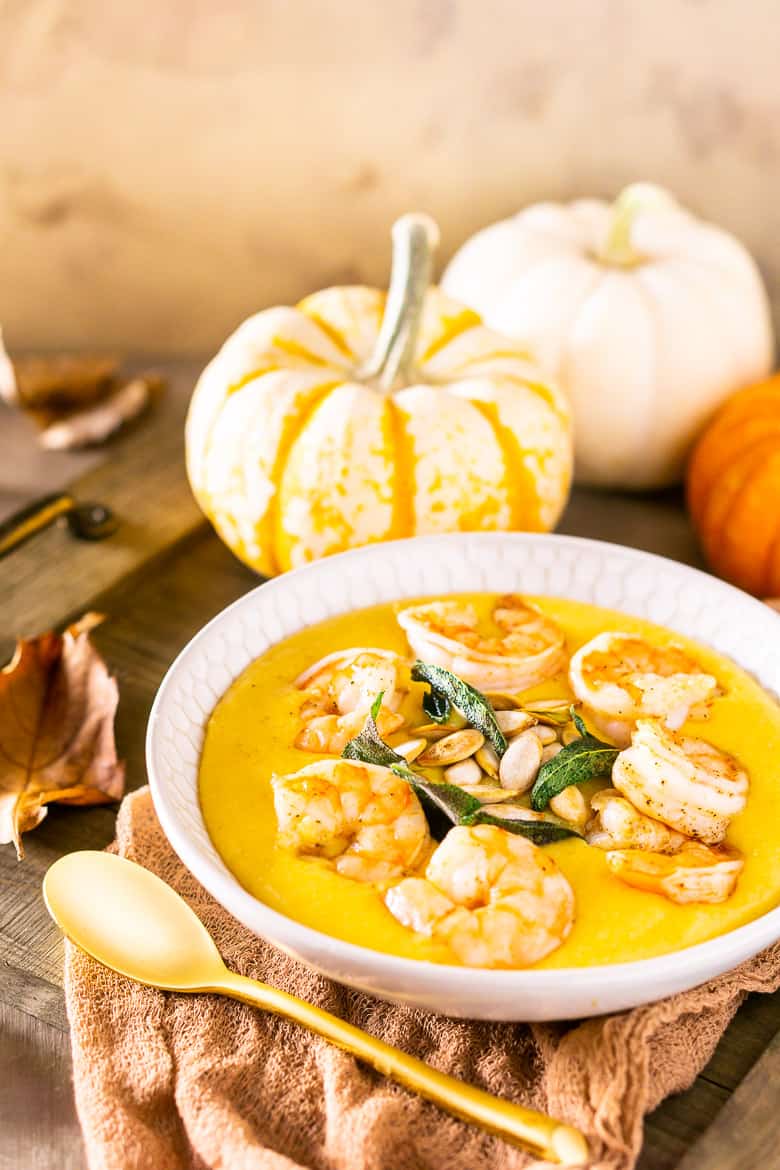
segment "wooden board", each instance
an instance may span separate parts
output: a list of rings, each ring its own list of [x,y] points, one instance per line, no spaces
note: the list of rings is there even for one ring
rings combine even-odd
[[[118,748],[127,761],[129,788],[146,783],[143,754],[145,724],[154,693],[171,660],[203,623],[258,581],[215,538],[190,499],[183,468],[181,422],[195,367],[171,367],[173,390],[164,408],[106,451],[101,463],[81,475],[76,490],[118,508],[126,523],[113,544],[78,546],[63,529],[40,536],[0,565],[0,641],[7,652],[15,630],[36,631],[90,608],[99,608],[109,617],[94,638],[119,679],[121,698],[117,724]],[[66,850],[103,847],[113,837],[113,809],[53,809],[41,827],[26,837],[27,858],[19,865],[10,847],[0,851],[0,1021],[4,1043],[0,1044],[0,1170],[70,1170],[84,1165],[68,1079],[67,1025],[61,988],[62,944],[41,903],[40,883],[47,866]],[[767,1048],[780,1027],[780,997],[753,997],[745,1004],[722,1039],[711,1062],[689,1091],[667,1101],[648,1119],[639,1170],[721,1170],[720,1153],[750,1117],[756,1095],[777,1076],[778,1045]],[[699,565],[699,557],[677,493],[635,499],[579,490],[572,502],[560,530],[629,544]],[[722,1170],[768,1170],[780,1163],[767,1138],[778,1133],[772,1116],[762,1129],[754,1114],[750,1125],[763,1161],[738,1163],[741,1141],[732,1141],[732,1161],[723,1161]],[[724,1109],[734,1089],[748,1074],[750,1078]],[[749,1073],[766,1048],[765,1063]]]
[[[74,540],[65,524],[52,525],[0,563],[0,653],[7,657],[14,635],[35,633],[84,611],[91,597],[150,567],[156,557],[171,550],[205,522],[191,495],[182,466],[182,431],[185,412],[198,367],[186,365],[168,369],[169,389],[151,413],[105,448],[101,463],[73,480],[71,491],[80,502],[97,501],[111,508],[120,522],[117,533],[107,541],[94,542]],[[28,449],[31,457],[39,458],[31,436]],[[52,483],[41,484],[39,495],[52,488]]]

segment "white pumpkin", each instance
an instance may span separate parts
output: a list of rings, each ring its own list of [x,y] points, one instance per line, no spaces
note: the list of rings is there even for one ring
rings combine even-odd
[[[541,203],[475,234],[456,254],[441,280],[444,291],[476,309],[489,326],[524,345],[569,395],[575,423],[575,471],[579,482],[634,488],[658,487],[679,481],[690,446],[716,407],[738,387],[767,375],[773,359],[773,335],[767,297],[757,267],[745,248],[729,233],[694,217],[661,188],[642,183],[627,188],[613,205],[592,198],[565,204]]]
[[[186,441],[188,475],[196,497],[222,538],[246,562],[267,576],[362,544],[424,533],[518,529],[546,531],[555,525],[567,498],[573,461],[567,400],[511,342],[484,327],[478,315],[429,286],[435,227],[427,217],[409,214],[393,226],[394,258],[389,292],[361,287],[327,289],[309,296],[296,307],[271,307],[246,320],[226,342],[199,379],[188,414]]]

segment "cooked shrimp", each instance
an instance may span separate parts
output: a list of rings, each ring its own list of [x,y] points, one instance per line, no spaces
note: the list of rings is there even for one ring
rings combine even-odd
[[[366,882],[383,882],[401,877],[423,862],[430,844],[428,825],[418,799],[407,783],[388,769],[347,760],[336,759],[312,763],[294,774],[273,776],[271,781],[278,824],[278,844],[297,853],[326,859],[343,876]]]
[[[606,850],[638,849],[659,853],[674,853],[687,841],[686,837],[660,822],[642,813],[614,788],[605,788],[591,798],[591,809],[595,815],[588,821],[585,831],[586,841],[592,846]]]
[[[304,751],[340,754],[347,742],[359,733],[370,707],[379,693],[383,694],[382,704],[377,721],[379,732],[383,737],[399,729],[405,721],[397,712],[407,691],[403,674],[403,660],[394,652],[373,648],[354,648],[329,655],[317,662],[296,679],[295,686],[308,694],[300,710],[303,726],[295,741],[295,746]]]
[[[687,842],[679,851],[672,855],[635,849],[611,851],[606,854],[607,866],[621,881],[640,889],[659,894],[678,904],[694,902],[718,903],[726,900],[733,892],[745,862],[736,851],[722,847],[712,848],[699,842]]]
[[[673,643],[659,648],[637,635],[615,632],[605,632],[591,639],[572,656],[569,671],[570,684],[575,695],[583,704],[595,725],[622,747],[628,744],[633,723],[640,717],[658,717],[672,730],[678,730],[688,717],[701,717],[719,692],[718,680],[706,672],[687,652]]]
[[[748,789],[748,777],[735,758],[703,740],[680,736],[665,729],[657,720],[640,720],[632,736],[631,746],[620,753],[612,769],[612,783],[638,810],[684,834],[709,844],[716,844],[724,838],[730,819],[745,807]]]
[[[303,751],[323,754],[340,755],[348,742],[360,733],[366,720],[366,711],[356,711],[346,715],[319,715],[305,721],[294,742],[295,747]],[[381,738],[385,739],[404,725],[405,720],[401,714],[386,710],[382,705],[376,719],[377,729]]]
[[[424,878],[408,878],[386,892],[385,901],[392,914],[404,925],[417,932],[447,943],[459,961],[466,966],[516,968],[533,964],[558,947],[569,934],[574,920],[574,895],[569,883],[552,858],[525,838],[491,825],[452,828],[430,858]]]
[[[392,710],[397,710],[407,689],[400,676],[403,659],[394,652],[378,648],[355,647],[327,655],[302,673],[293,684],[314,699],[323,699],[325,704],[318,714],[347,714],[357,711],[368,712],[377,694],[384,692],[383,705]]]
[[[426,662],[446,667],[463,680],[482,690],[503,691],[523,691],[555,675],[565,664],[565,636],[557,624],[516,595],[508,595],[499,599],[493,611],[493,620],[500,632],[499,636],[480,633],[477,613],[469,603],[458,601],[438,601],[410,607],[399,612],[398,619],[415,654]]]

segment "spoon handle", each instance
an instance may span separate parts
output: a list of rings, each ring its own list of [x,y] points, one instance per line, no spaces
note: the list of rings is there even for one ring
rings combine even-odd
[[[588,1159],[588,1148],[585,1138],[579,1131],[544,1114],[497,1097],[445,1074],[317,1007],[275,988],[259,983],[228,970],[224,979],[213,990],[292,1020],[369,1064],[378,1071],[433,1102],[453,1114],[528,1150],[536,1156],[561,1165],[571,1166],[580,1165]]]

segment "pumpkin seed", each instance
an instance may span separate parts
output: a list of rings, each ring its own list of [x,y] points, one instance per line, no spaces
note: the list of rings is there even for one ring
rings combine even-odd
[[[485,804],[482,811],[489,815],[494,815],[505,820],[536,822],[549,822],[549,818],[543,813],[537,812],[521,805],[501,804]]]
[[[562,726],[569,722],[570,716],[570,701],[565,699],[553,699],[549,700],[538,700],[523,706],[524,710],[533,715],[541,722],[558,727]]]
[[[483,776],[482,770],[475,758],[472,757],[451,765],[444,770],[444,777],[448,783],[466,788],[479,784]]]
[[[425,750],[428,745],[428,741],[421,737],[406,741],[395,746],[393,750],[398,754],[404,757],[408,763],[412,763]]]
[[[533,728],[533,732],[538,738],[543,747],[557,742],[558,738],[556,730],[552,727],[544,724],[538,723]]]
[[[466,759],[473,755],[485,742],[483,734],[475,729],[463,729],[428,745],[427,749],[418,757],[418,762],[424,766],[445,766],[457,763]]]
[[[568,714],[571,704],[571,700],[564,698],[555,698],[551,699],[544,699],[534,700],[526,709],[542,712],[558,712],[562,710]]]
[[[555,758],[563,749],[563,745],[557,741],[544,746],[542,753],[542,764],[546,763],[551,759]]]
[[[527,791],[533,784],[542,762],[542,744],[533,729],[520,734],[510,741],[509,745],[500,762],[499,769],[499,780],[502,787],[521,792]]]
[[[474,759],[483,771],[492,779],[497,779],[499,774],[499,758],[490,744],[484,744],[474,755]]]
[[[516,791],[502,788],[497,786],[488,784],[468,785],[460,785],[470,795],[474,797],[484,805],[488,805],[514,799],[519,795]]]
[[[589,818],[589,812],[587,803],[580,788],[575,785],[570,785],[549,800],[549,808],[560,818],[579,827],[584,827]]]
[[[518,710],[498,710],[496,714],[496,721],[501,731],[509,738],[529,728],[535,724],[535,717],[526,712]]]
[[[415,736],[421,736],[428,740],[433,741],[441,739],[461,729],[458,725],[452,724],[447,724],[428,723],[410,729]]]

